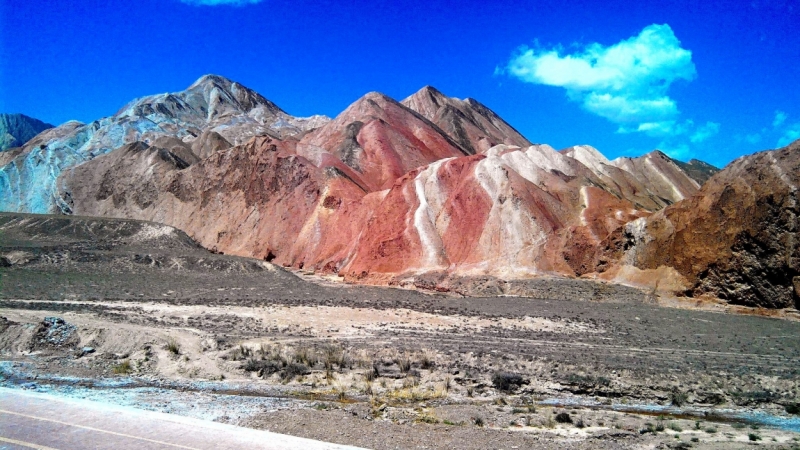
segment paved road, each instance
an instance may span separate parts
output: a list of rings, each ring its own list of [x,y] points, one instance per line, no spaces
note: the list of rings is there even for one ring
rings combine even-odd
[[[260,449],[279,450],[288,449],[329,450],[354,448],[273,433],[167,414],[140,410],[84,400],[67,399],[51,395],[4,388],[0,388],[0,449],[39,449],[43,450],[94,449],[137,450],[164,449]]]

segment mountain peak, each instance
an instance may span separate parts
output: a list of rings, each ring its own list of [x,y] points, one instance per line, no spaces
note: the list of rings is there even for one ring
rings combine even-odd
[[[54,127],[54,126],[23,114],[10,114],[0,113],[0,152],[9,148],[21,146],[41,132]]]
[[[220,85],[228,87],[232,86],[235,82],[229,79],[219,75],[213,74],[205,74],[197,79],[193,84],[189,86],[188,90],[201,86],[206,85]]]

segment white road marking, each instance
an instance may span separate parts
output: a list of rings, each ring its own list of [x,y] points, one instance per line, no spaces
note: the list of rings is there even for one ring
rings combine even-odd
[[[66,422],[14,412],[0,409],[0,413],[8,414],[32,419],[60,424],[109,434],[143,441],[179,448],[193,450],[200,450],[200,449],[180,445],[136,436],[112,431],[105,430],[87,426],[74,424]]]
[[[33,443],[11,439],[6,437],[0,436],[0,442],[4,442],[12,444],[26,447],[31,448],[38,450],[57,450],[57,449],[50,447],[43,446]]]

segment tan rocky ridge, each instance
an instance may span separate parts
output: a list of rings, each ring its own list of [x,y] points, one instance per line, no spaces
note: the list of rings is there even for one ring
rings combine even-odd
[[[633,279],[653,285],[664,283],[688,296],[709,296],[733,303],[772,308],[800,307],[800,243],[797,238],[800,210],[797,191],[800,184],[800,140],[786,147],[738,158],[708,181],[697,194],[648,217],[631,222],[610,237],[604,258],[618,262],[610,272],[619,280]]]

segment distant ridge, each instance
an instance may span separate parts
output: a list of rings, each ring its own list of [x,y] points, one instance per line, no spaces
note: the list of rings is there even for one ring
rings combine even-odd
[[[54,126],[23,114],[12,114],[0,113],[0,152],[15,147],[20,147],[41,132]]]

